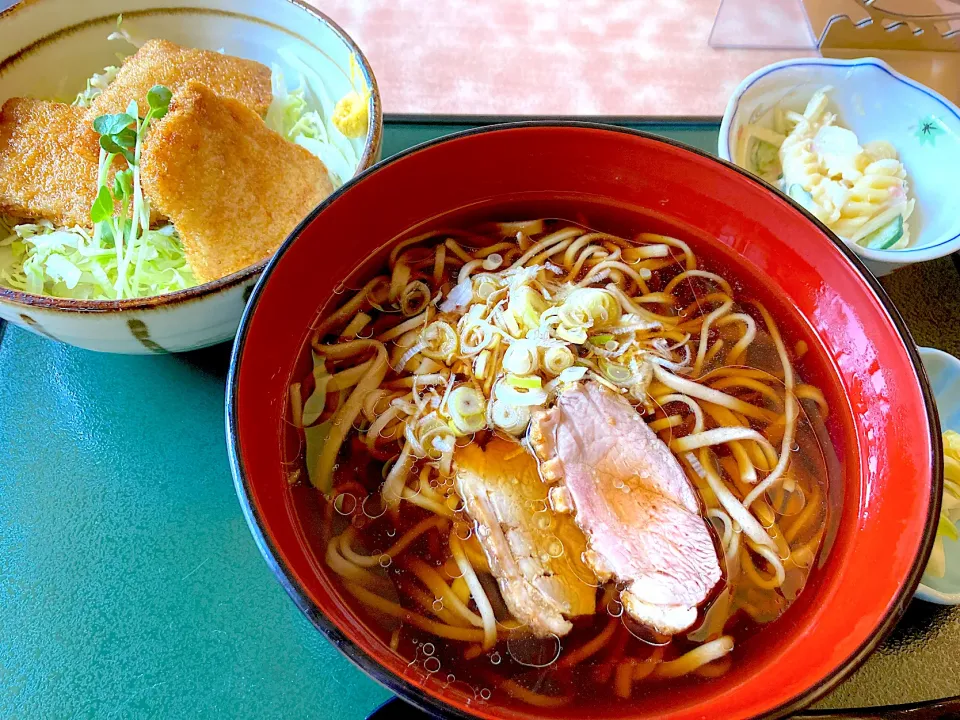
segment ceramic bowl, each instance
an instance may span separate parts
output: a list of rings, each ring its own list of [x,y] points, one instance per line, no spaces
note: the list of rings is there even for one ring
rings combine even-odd
[[[128,44],[106,41],[122,12],[126,29],[138,39],[161,37],[189,47],[218,50],[286,68],[277,53],[279,47],[294,46],[306,55],[335,98],[350,91],[350,57],[354,57],[372,93],[369,110],[370,124],[357,172],[379,160],[382,131],[382,113],[376,82],[369,64],[353,40],[330,19],[299,0],[25,0],[0,14],[0,101],[16,96],[47,98],[73,97],[92,74],[117,61],[117,50],[131,50]],[[232,339],[251,290],[267,260],[227,277],[179,292],[147,298],[116,301],[76,301],[37,296],[0,287],[0,317],[49,338],[94,350],[131,354],[187,351]],[[287,67],[285,75],[294,79],[297,75]]]
[[[446,717],[535,719],[546,718],[736,718],[785,715],[824,695],[865,658],[897,620],[913,594],[931,549],[941,490],[942,451],[932,396],[922,365],[903,322],[878,283],[853,254],[804,211],[745,171],[677,143],[624,129],[578,123],[525,123],[485,128],[419,146],[369,170],[329,198],[283,246],[256,287],[235,342],[227,398],[228,447],[238,495],[254,537],[271,568],[301,610],[349,659],[407,700]],[[767,302],[790,342],[807,342],[803,377],[823,388],[830,402],[828,460],[833,470],[829,504],[832,529],[804,591],[772,628],[738,642],[731,670],[723,676],[623,701],[599,696],[591,709],[541,709],[519,704],[500,690],[487,702],[398,655],[327,573],[318,525],[322,510],[316,492],[301,484],[288,485],[289,432],[285,416],[289,383],[307,369],[310,326],[347,276],[388,241],[421,227],[460,222],[465,218],[578,217],[593,225],[671,234],[689,242],[716,267],[725,268],[747,295]],[[324,240],[349,228],[356,243],[332,245]],[[902,442],[903,428],[910,428],[910,442]],[[378,213],[363,212],[376,203]]]
[[[929,377],[934,392],[942,430],[952,430],[960,432],[960,360],[949,354],[933,348],[920,347],[919,352]],[[944,547],[946,558],[946,572],[944,578],[935,578],[925,573],[916,593],[918,598],[935,603],[949,605],[960,605],[960,542],[944,540]]]
[[[741,82],[729,100],[722,122],[718,145],[719,156],[753,171],[741,140],[742,126],[748,122],[771,127],[774,107],[779,104],[801,112],[816,89],[829,85],[835,89],[830,94],[831,105],[837,110],[840,123],[854,131],[860,141],[887,140],[895,146],[907,173],[910,191],[916,199],[916,208],[909,220],[913,239],[910,247],[900,250],[876,250],[849,243],[851,247],[875,275],[884,275],[902,266],[947,255],[960,248],[960,215],[954,211],[960,204],[960,109],[938,93],[894,71],[883,61],[873,58],[855,60],[801,59],[779,62],[757,71]]]

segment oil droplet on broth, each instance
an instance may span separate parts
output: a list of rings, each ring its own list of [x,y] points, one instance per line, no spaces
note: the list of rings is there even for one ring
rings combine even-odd
[[[494,665],[498,665],[501,663],[502,659],[499,652],[495,651],[489,655],[490,662]]]
[[[368,518],[375,519],[381,517],[386,511],[386,505],[379,494],[373,495],[369,495],[364,499],[362,507],[363,512]]]
[[[540,530],[545,531],[551,530],[554,524],[554,520],[550,514],[545,512],[538,512],[535,517],[535,523]]]
[[[621,613],[621,621],[629,633],[634,637],[644,643],[656,647],[660,647],[668,645],[672,640],[671,636],[662,635],[648,627],[641,624],[628,615]]]
[[[349,515],[353,513],[356,508],[357,500],[355,496],[349,493],[341,493],[334,498],[334,508],[340,515]]]
[[[619,599],[613,599],[608,602],[606,606],[606,610],[609,615],[613,617],[621,617],[623,614],[623,606]]]
[[[379,563],[380,567],[384,568],[388,568],[392,563],[392,558],[388,555],[382,554],[379,559]]]
[[[458,496],[451,495],[446,500],[445,504],[451,511],[455,512],[459,511],[460,507],[460,500]]]
[[[766,498],[775,512],[782,516],[787,517],[798,514],[804,509],[806,502],[805,494],[800,486],[794,483],[792,488],[787,487],[786,483],[766,490]]]
[[[421,648],[425,655],[430,656],[434,654],[435,650],[435,646],[430,642],[424,644]]]
[[[516,663],[529,667],[540,668],[551,666],[558,658],[561,651],[561,643],[558,636],[552,634],[543,638],[528,636],[509,637],[506,644],[507,652]]]
[[[484,688],[480,690],[480,697],[484,700],[489,700],[492,696],[491,692],[488,688]]]
[[[385,534],[389,537],[393,538],[396,534],[396,529],[394,528],[390,528],[386,530]]]
[[[438,672],[441,668],[441,664],[440,660],[435,657],[430,656],[425,660],[423,665],[425,670],[429,673],[434,673]]]
[[[550,556],[554,558],[560,558],[564,553],[564,547],[562,541],[555,537],[550,540],[547,547],[547,551]]]

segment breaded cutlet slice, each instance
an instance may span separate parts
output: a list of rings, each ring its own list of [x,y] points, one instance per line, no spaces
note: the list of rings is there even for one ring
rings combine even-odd
[[[89,214],[96,195],[98,162],[74,151],[74,146],[81,133],[84,109],[64,104],[26,98],[13,98],[6,101],[0,110],[0,211],[20,219],[47,219],[60,226],[93,226]]]
[[[180,234],[188,261],[197,277],[205,281],[217,279],[252,265],[274,253],[286,237],[309,212],[333,191],[325,165],[315,156],[269,129],[255,112],[234,99],[222,97],[201,83],[191,82],[174,93],[167,115],[151,128],[141,156],[141,185],[155,208],[171,219]]]
[[[135,54],[125,60],[115,78],[100,95],[93,100],[86,112],[85,122],[93,139],[94,154],[97,141],[92,129],[92,123],[99,115],[124,113],[132,99],[137,101],[141,116],[148,112],[147,93],[154,85],[163,85],[173,93],[190,81],[201,82],[220,95],[235,99],[263,117],[272,101],[271,70],[261,63],[217,52],[182,47],[168,40],[154,39],[144,43]],[[90,152],[89,139],[77,151]]]

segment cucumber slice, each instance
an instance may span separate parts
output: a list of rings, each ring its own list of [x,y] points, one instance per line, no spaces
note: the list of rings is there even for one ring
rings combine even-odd
[[[787,193],[790,197],[796,201],[806,209],[812,212],[814,208],[814,201],[811,193],[804,189],[800,184],[794,183],[789,186]]]
[[[886,225],[871,233],[861,240],[861,244],[870,249],[875,249],[884,250],[889,248],[902,238],[904,229],[903,228],[904,223],[902,215],[898,215]]]
[[[762,140],[756,140],[753,147],[753,165],[757,172],[764,175],[779,164],[779,152],[777,147],[770,143]]]

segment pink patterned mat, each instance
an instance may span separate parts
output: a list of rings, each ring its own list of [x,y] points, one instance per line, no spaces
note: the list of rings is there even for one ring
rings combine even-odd
[[[796,50],[753,50],[713,49],[707,43],[720,0],[309,0],[343,27],[358,42],[374,67],[387,113],[549,115],[721,116],[728,96],[743,77],[765,64],[806,53]]]

